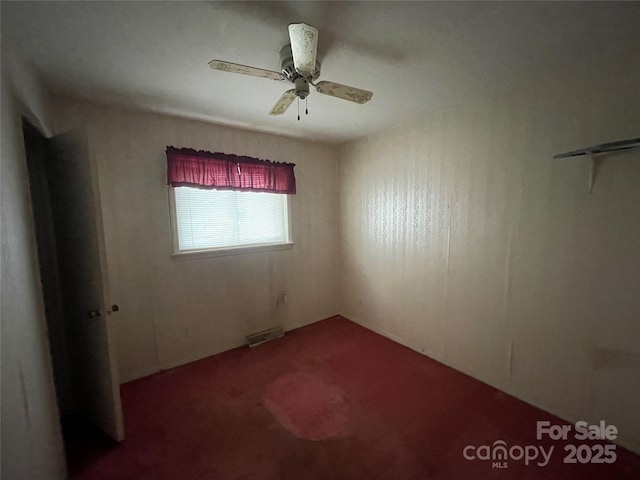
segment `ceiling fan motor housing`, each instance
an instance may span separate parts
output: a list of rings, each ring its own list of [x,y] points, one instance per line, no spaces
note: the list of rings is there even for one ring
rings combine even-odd
[[[290,44],[283,46],[280,52],[280,56],[281,70],[284,76],[291,82],[297,85],[296,80],[300,78],[305,78],[309,81],[315,81],[320,75],[320,64],[317,60],[315,71],[310,73],[302,72],[303,73],[297,71],[294,65],[293,56]],[[308,85],[307,87],[307,93],[308,91]]]
[[[309,95],[309,80],[303,77],[299,77],[294,80],[295,90],[296,96],[303,100]]]

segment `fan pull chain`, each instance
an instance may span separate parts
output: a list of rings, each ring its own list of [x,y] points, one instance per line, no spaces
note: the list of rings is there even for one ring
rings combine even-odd
[[[297,101],[298,114],[297,118],[299,122],[300,120],[300,100],[298,96]]]
[[[305,97],[305,114],[308,115],[308,97]]]

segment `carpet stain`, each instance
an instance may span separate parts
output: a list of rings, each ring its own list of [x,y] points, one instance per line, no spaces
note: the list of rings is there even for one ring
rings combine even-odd
[[[346,435],[349,416],[348,406],[345,400],[345,395],[337,386],[327,383],[317,375],[309,373],[292,373],[278,377],[267,387],[264,397],[265,405],[268,410],[283,427],[298,438],[317,441]]]

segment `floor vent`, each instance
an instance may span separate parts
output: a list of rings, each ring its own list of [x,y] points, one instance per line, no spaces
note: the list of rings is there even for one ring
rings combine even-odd
[[[248,345],[251,347],[254,347],[263,343],[267,341],[282,337],[284,335],[284,331],[282,327],[273,327],[247,336]]]

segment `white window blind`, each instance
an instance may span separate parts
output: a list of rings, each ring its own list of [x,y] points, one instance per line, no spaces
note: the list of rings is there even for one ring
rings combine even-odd
[[[177,186],[174,190],[175,219],[179,251],[215,249],[228,247],[285,243],[289,241],[287,195],[270,193],[208,190]]]

